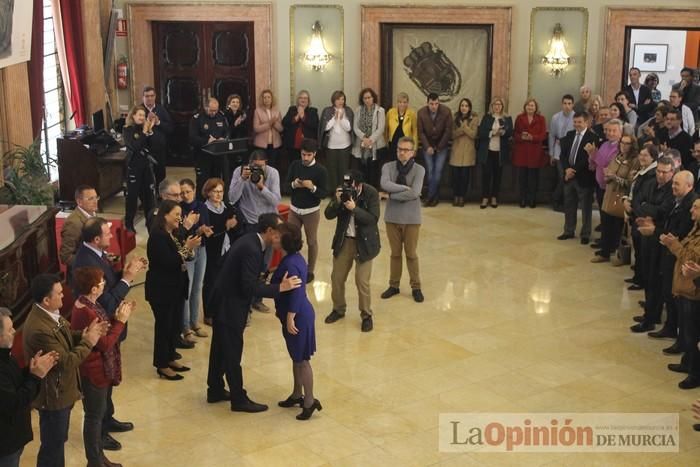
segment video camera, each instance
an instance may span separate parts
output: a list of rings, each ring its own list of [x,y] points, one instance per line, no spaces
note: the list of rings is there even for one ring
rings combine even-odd
[[[341,191],[340,198],[341,202],[345,203],[351,199],[357,199],[357,191],[354,185],[354,181],[351,175],[347,174],[343,176],[343,182],[341,186],[340,185]]]

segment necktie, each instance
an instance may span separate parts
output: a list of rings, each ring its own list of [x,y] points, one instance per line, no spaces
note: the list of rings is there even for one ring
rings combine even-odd
[[[573,167],[575,165],[576,157],[580,143],[581,135],[580,133],[577,133],[576,137],[569,156],[569,165]]]

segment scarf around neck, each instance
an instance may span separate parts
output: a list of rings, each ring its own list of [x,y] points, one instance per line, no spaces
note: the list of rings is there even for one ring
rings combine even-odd
[[[396,162],[398,174],[396,181],[397,184],[404,185],[408,186],[407,180],[406,178],[408,174],[412,169],[415,163],[415,159],[413,157],[403,165],[399,159]]]

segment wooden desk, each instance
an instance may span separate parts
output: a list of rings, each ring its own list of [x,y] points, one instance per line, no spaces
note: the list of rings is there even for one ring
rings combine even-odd
[[[126,167],[126,151],[109,152],[99,156],[76,139],[57,138],[57,162],[59,174],[59,194],[61,203],[74,204],[74,193],[77,186],[85,184],[94,187],[103,201],[123,190]]]

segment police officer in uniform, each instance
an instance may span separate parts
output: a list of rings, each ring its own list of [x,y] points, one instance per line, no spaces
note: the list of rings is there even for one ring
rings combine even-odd
[[[213,156],[202,151],[202,148],[213,141],[226,138],[229,132],[228,123],[223,112],[219,111],[219,101],[215,98],[209,98],[207,106],[204,113],[198,113],[194,115],[190,123],[189,130],[189,140],[193,147],[196,160],[196,174],[197,194],[200,199],[202,199],[201,189],[208,178],[214,177],[223,178],[228,170],[226,158],[221,156]]]
[[[150,152],[151,138],[154,133],[155,118],[153,115],[147,116],[147,110],[141,104],[133,107],[129,113],[122,133],[127,151],[127,182],[125,216],[125,228],[134,233],[134,219],[136,214],[138,199],[140,198],[144,213],[149,213],[153,208],[155,200],[154,191],[154,177]]]

